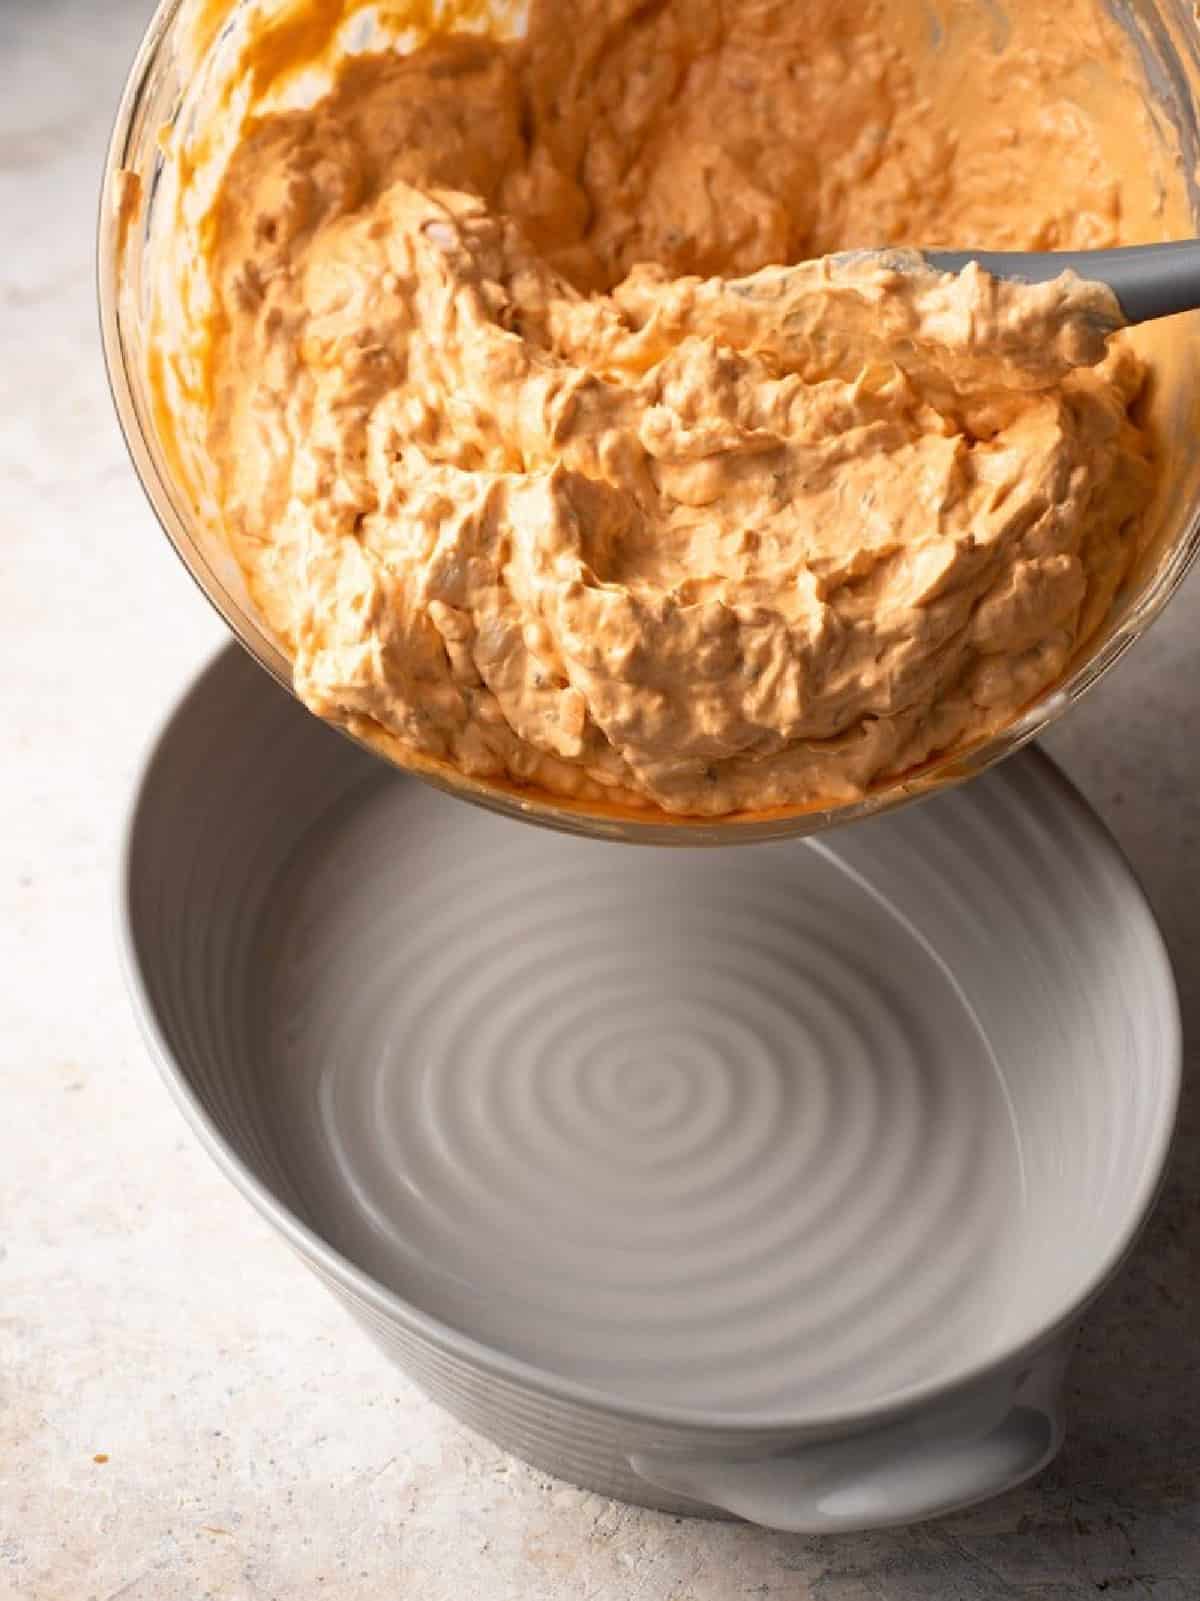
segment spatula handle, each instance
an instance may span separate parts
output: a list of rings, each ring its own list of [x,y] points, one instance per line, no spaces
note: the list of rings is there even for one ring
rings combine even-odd
[[[995,277],[1034,283],[1046,282],[1071,269],[1083,278],[1104,283],[1112,289],[1129,325],[1200,308],[1200,239],[1101,250],[1039,253],[972,251],[924,251],[925,260],[937,270],[956,273],[973,261]]]

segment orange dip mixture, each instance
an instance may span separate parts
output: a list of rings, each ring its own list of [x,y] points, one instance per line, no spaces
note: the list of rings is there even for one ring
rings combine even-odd
[[[1011,8],[822,0],[534,0],[524,38],[439,37],[407,56],[389,52],[345,60],[324,99],[251,121],[225,173],[207,244],[214,286],[205,442],[226,532],[264,615],[293,658],[298,692],[323,718],[384,729],[394,745],[474,775],[687,816],[850,801],[874,784],[1001,727],[1056,680],[1103,619],[1137,551],[1156,473],[1155,443],[1135,410],[1146,372],[1107,290],[1068,277],[1038,289],[931,273],[911,252],[818,259],[868,246],[1053,248],[1111,245],[1187,232],[1181,184],[1159,143],[1126,40],[1092,0],[1016,0]],[[340,8],[312,7],[314,43]],[[276,33],[263,46],[292,51],[300,36]]]

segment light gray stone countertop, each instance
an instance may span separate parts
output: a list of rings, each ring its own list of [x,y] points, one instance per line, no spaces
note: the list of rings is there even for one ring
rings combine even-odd
[[[1089,1321],[1072,1374],[1069,1444],[1040,1482],[975,1511],[910,1531],[810,1540],[641,1513],[549,1481],[461,1431],[395,1373],[197,1149],[151,1067],[128,1012],[113,945],[113,893],[120,826],[139,756],[162,711],[224,634],[167,548],[133,478],[112,418],[95,331],[91,238],[103,144],[150,0],[6,0],[0,8],[0,811],[0,1601],[294,1601],[410,1598],[416,1601],[725,1601],[759,1595],[798,1601],[1196,1601],[1200,1594],[1200,1102],[1194,1046],[1179,1141],[1165,1198],[1136,1258]],[[1047,743],[1118,834],[1146,884],[1174,952],[1191,1036],[1200,1039],[1200,574],[1151,634]]]

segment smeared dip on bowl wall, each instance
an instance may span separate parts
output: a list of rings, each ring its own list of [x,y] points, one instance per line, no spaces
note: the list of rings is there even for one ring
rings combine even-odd
[[[1150,115],[1129,41],[1093,0],[1016,0],[1010,9],[811,0],[534,0],[528,8],[402,7],[406,49],[344,54],[362,6],[311,3],[269,8],[231,59],[205,159],[178,160],[174,265],[158,278],[162,396],[183,474],[230,543],[265,620],[293,662],[297,693],[322,717],[478,779],[686,817],[837,805],[1002,728],[1058,679],[1102,624],[1140,549],[1164,462],[1142,395],[1153,360],[1153,330],[1106,337],[1121,319],[1108,291],[1069,277],[1036,289],[932,273],[908,253],[810,260],[864,247],[1090,248],[1187,234],[1184,187]],[[492,35],[450,32],[489,11]]]

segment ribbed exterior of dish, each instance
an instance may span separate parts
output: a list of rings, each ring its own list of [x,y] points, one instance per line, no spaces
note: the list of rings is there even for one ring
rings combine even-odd
[[[375,1343],[429,1397],[465,1425],[541,1471],[596,1493],[673,1514],[724,1516],[710,1507],[669,1495],[633,1473],[628,1458],[634,1451],[697,1452],[755,1455],[780,1448],[779,1442],[755,1430],[704,1437],[694,1430],[647,1428],[602,1411],[543,1396],[526,1386],[514,1384],[445,1353],[375,1311],[334,1280],[314,1269]]]

